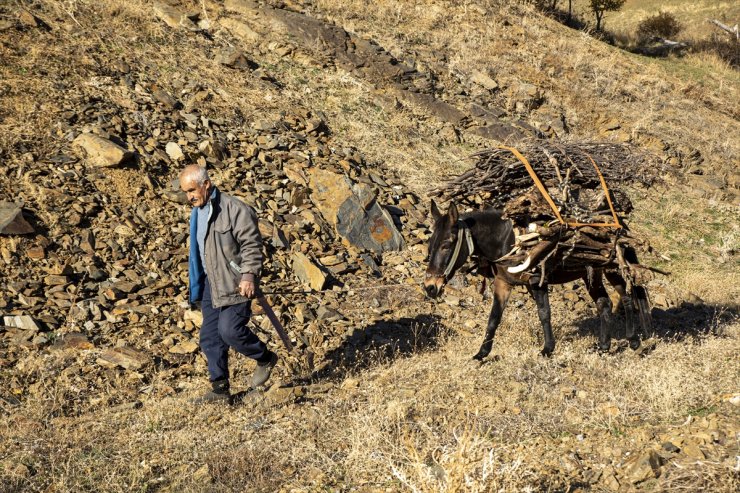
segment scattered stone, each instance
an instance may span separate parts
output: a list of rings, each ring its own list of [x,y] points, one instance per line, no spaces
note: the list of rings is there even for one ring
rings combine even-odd
[[[82,350],[93,349],[94,345],[90,342],[87,336],[78,332],[70,332],[56,339],[52,345],[53,349],[63,350],[68,349],[73,349]]]
[[[168,352],[175,354],[191,354],[197,352],[199,349],[199,345],[197,341],[193,339],[190,339],[179,343],[170,348]]]
[[[198,150],[205,156],[220,160],[224,159],[226,152],[225,146],[219,142],[210,140],[203,140],[198,146]]]
[[[231,49],[217,56],[216,61],[230,68],[252,70],[257,68],[257,64],[249,60],[242,50],[236,49]]]
[[[269,406],[279,406],[294,402],[303,396],[303,392],[301,387],[283,387],[275,385],[271,387],[264,394],[264,405]]]
[[[201,327],[203,322],[203,316],[201,310],[185,310],[183,317],[184,321],[189,321],[193,323],[197,327]]]
[[[664,450],[671,453],[676,453],[680,452],[681,449],[669,441],[665,441],[667,442],[663,442],[661,446],[663,450]]]
[[[155,84],[150,87],[153,98],[158,102],[167,108],[172,110],[177,108],[181,106],[178,100],[175,98],[168,92],[162,88]]]
[[[337,311],[331,308],[322,305],[317,309],[316,314],[317,319],[321,321],[327,321],[327,322],[344,319],[343,315]]]
[[[440,100],[429,94],[413,92],[401,89],[397,89],[394,94],[399,100],[411,106],[424,113],[430,114],[442,121],[451,123],[458,126],[467,116],[467,115],[449,103]]]
[[[299,252],[295,252],[292,257],[292,268],[294,273],[301,281],[309,286],[312,290],[320,291],[324,288],[327,278],[323,271],[316,265],[305,255]]]
[[[80,248],[86,253],[90,255],[95,254],[95,237],[93,231],[90,229],[86,229],[88,230],[83,231],[81,236],[80,243]]]
[[[133,157],[133,153],[127,150],[115,143],[93,134],[83,133],[78,136],[73,142],[73,146],[82,150],[82,157],[85,157],[88,164],[98,167],[113,167],[118,166],[128,161]]]
[[[348,377],[350,378],[346,378],[341,384],[340,387],[343,389],[349,389],[358,388],[361,382],[357,379],[352,377]]]
[[[656,478],[660,476],[660,470],[663,460],[656,452],[651,450],[642,454],[639,454],[630,459],[624,466],[624,474],[632,484],[637,484],[652,478]]]
[[[173,6],[160,2],[155,2],[153,6],[155,16],[173,28],[184,28],[193,31],[198,31],[199,27],[185,14]]]
[[[476,70],[474,70],[471,76],[471,81],[475,83],[480,85],[486,89],[492,91],[499,88],[499,84],[488,75]]]
[[[166,146],[165,150],[168,156],[174,161],[179,161],[184,158],[184,154],[181,148],[177,143],[173,142],[169,142]]]
[[[609,467],[605,469],[602,475],[601,482],[609,491],[619,491],[621,485],[616,476],[613,468]]]
[[[18,16],[18,20],[22,25],[30,28],[34,28],[39,27],[40,23],[39,19],[28,11],[24,9],[20,9]]]
[[[112,367],[119,366],[125,369],[132,370],[139,370],[149,362],[149,358],[141,352],[129,347],[122,347],[110,348],[103,351],[97,360],[98,364]]]
[[[255,31],[245,23],[229,17],[226,17],[219,19],[219,23],[234,35],[243,40],[252,43],[256,43],[263,39],[261,35]],[[230,7],[229,7],[227,2],[226,8],[236,10]]]
[[[0,234],[9,235],[29,234],[34,232],[34,228],[25,220],[22,213],[22,209],[13,203],[4,201],[0,201]]]
[[[691,440],[686,440],[683,444],[681,448],[682,453],[689,457],[693,459],[702,460],[706,459],[706,456],[699,446],[695,441]]]
[[[7,327],[11,327],[20,329],[26,331],[37,332],[41,331],[39,327],[35,322],[32,317],[24,315],[17,315],[13,316],[3,316],[4,324]]]
[[[527,113],[539,107],[544,101],[544,96],[537,86],[527,83],[520,83],[511,87],[508,93],[509,97],[508,103],[508,107],[514,110],[518,113]]]
[[[26,249],[26,254],[30,259],[35,260],[40,260],[46,258],[46,253],[45,249],[41,246],[33,246]]]

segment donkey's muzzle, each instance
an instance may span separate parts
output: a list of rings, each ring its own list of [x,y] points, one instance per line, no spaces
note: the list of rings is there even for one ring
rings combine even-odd
[[[432,276],[427,276],[424,282],[424,288],[426,295],[430,298],[437,298],[441,294],[442,288],[444,284],[444,280],[442,277]]]
[[[425,288],[426,295],[431,298],[435,298],[438,296],[439,292],[438,288],[436,286],[432,285],[426,285]]]

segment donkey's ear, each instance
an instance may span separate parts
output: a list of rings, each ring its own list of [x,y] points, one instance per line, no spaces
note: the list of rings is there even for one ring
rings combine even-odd
[[[431,202],[431,212],[434,222],[438,221],[442,215],[437,206],[435,201],[433,199]]]
[[[455,203],[451,202],[449,206],[448,211],[447,213],[453,225],[457,222],[459,217],[459,213]]]

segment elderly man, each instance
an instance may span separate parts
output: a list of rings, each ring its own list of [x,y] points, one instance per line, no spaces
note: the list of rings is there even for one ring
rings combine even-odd
[[[229,346],[238,352],[257,361],[257,366],[251,378],[251,388],[256,388],[267,381],[278,358],[246,325],[251,315],[250,300],[257,292],[262,266],[261,240],[255,211],[240,200],[218,190],[212,183],[205,168],[190,164],[180,173],[180,185],[193,208],[190,219],[189,285],[191,303],[201,301],[203,321],[200,333],[200,346],[207,359],[212,390],[199,398],[197,402],[230,402],[228,359]]]

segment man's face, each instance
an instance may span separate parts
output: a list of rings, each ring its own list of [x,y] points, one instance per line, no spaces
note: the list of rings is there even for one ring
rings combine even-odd
[[[210,193],[211,185],[209,180],[205,180],[202,185],[198,185],[196,181],[189,177],[187,176],[180,179],[180,185],[182,190],[186,193],[188,201],[190,202],[193,207],[201,207],[205,205],[209,197]]]

